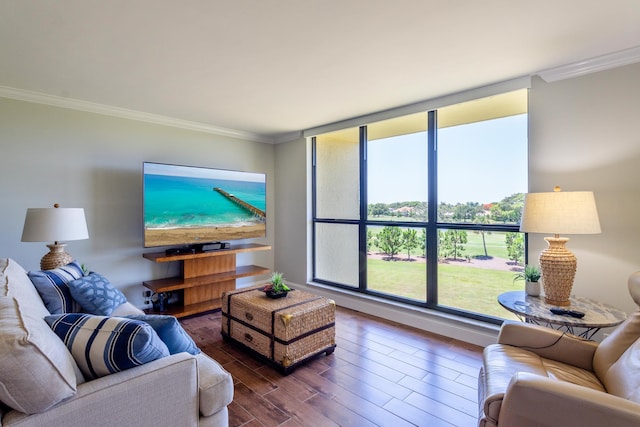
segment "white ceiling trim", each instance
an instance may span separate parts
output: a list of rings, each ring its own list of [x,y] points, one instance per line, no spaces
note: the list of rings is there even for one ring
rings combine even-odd
[[[19,89],[4,86],[0,86],[0,97],[55,106],[65,108],[111,116],[174,127],[247,140],[272,144],[277,142],[272,138],[262,135],[220,127],[138,111],[86,101]]]
[[[547,82],[552,82],[584,75],[613,68],[640,62],[640,46],[616,52],[585,60],[541,71],[537,73],[541,78]]]
[[[487,91],[491,94],[498,87],[504,90],[506,86],[519,86],[529,84],[528,77],[521,77],[509,81],[457,93],[354,118],[349,118],[339,122],[323,125],[302,131],[295,131],[273,137],[185,120],[81,100],[4,86],[0,86],[0,97],[55,106],[65,108],[111,116],[179,128],[264,143],[277,144],[337,129],[360,125],[366,122],[378,121],[384,119],[453,103],[461,98],[469,98],[470,93],[477,97]],[[545,70],[535,73],[548,83],[640,62],[640,46]]]
[[[273,140],[272,142],[275,144],[289,142],[303,138],[303,132],[301,131],[291,131],[293,132],[289,132],[277,135]]]

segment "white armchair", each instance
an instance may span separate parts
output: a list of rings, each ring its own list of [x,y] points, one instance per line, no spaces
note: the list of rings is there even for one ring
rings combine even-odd
[[[600,344],[552,329],[526,323],[506,322],[501,329],[497,344],[486,347],[483,354],[483,364],[479,376],[479,427],[502,426],[556,426],[567,425],[592,426],[613,425],[617,427],[640,426],[640,310],[634,313]],[[636,304],[640,305],[640,272],[636,272],[629,277],[629,291]]]

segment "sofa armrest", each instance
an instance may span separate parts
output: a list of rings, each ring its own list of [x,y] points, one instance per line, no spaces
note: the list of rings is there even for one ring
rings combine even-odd
[[[498,338],[498,343],[509,345],[533,352],[545,358],[565,363],[588,370],[593,372],[593,358],[599,343],[588,340],[557,330],[527,323],[507,321],[503,323]]]
[[[640,404],[600,391],[577,385],[532,374],[519,372],[514,376],[506,391],[500,412],[498,423],[501,427],[520,426],[547,426],[551,427],[564,426],[603,426],[630,427],[640,425]]]
[[[13,423],[20,421],[20,426],[64,425],[68,427],[95,425],[119,427],[129,425],[144,426],[173,425],[198,425],[199,415],[198,377],[196,357],[185,353],[180,353],[124,371],[96,379],[78,386],[76,395],[60,403],[43,413],[28,415],[15,411],[5,414],[3,425],[9,426]]]
[[[234,394],[234,385],[232,376],[219,363],[203,353],[200,353],[195,356],[198,364],[200,414],[206,417],[210,416],[226,407],[232,402]]]

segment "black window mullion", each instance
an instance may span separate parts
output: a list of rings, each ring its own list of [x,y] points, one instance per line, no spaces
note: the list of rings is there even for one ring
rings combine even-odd
[[[316,158],[317,160],[316,153],[317,139],[315,136],[311,138],[312,150],[312,219],[312,249],[312,279],[315,280],[316,278],[316,229],[317,207],[317,203],[316,199],[317,193],[316,189],[317,185],[317,180],[316,171],[317,165]]]
[[[360,186],[359,189],[360,193],[359,244],[359,288],[362,292],[367,289],[367,218],[368,214],[367,195],[367,127],[362,125],[359,129],[359,148],[360,152],[359,171]]]
[[[429,111],[428,116],[428,127],[427,131],[428,143],[428,203],[427,210],[428,214],[427,223],[427,244],[426,248],[427,268],[427,305],[437,305],[438,300],[437,293],[437,271],[438,267],[437,246],[437,210],[438,206],[437,189],[437,111]]]

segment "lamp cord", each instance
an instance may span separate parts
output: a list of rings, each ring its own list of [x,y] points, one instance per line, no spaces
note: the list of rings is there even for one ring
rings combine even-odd
[[[519,348],[526,349],[535,350],[551,348],[557,344],[561,341],[563,337],[568,336],[566,332],[562,332],[562,333],[555,341],[548,345],[544,346],[537,347],[525,346],[513,346]],[[574,335],[570,335],[569,337],[577,340],[582,341],[592,342],[594,340],[585,339]]]
[[[566,332],[563,332],[554,342],[548,345],[539,347],[523,346],[516,346],[516,347],[524,349],[536,350],[550,348],[556,345],[566,334]]]

